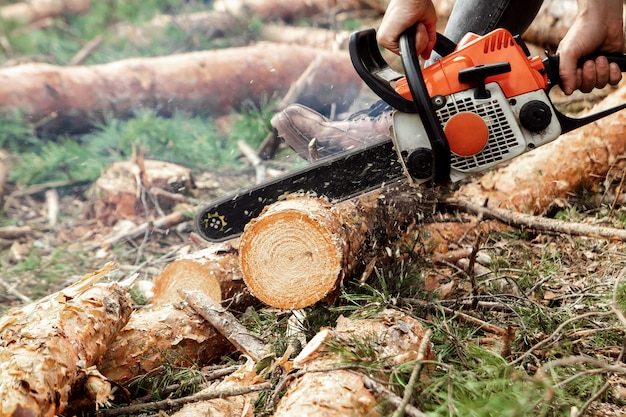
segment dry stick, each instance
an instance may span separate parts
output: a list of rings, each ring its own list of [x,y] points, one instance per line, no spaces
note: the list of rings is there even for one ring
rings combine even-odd
[[[261,159],[255,150],[250,147],[246,142],[242,141],[238,141],[237,144],[240,150],[248,160],[254,168],[256,174],[255,183],[259,184],[265,181],[267,176],[266,168]]]
[[[25,304],[31,303],[32,299],[25,295],[15,289],[15,285],[10,284],[0,277],[0,285],[3,286],[8,294],[12,295],[20,300]]]
[[[102,35],[99,35],[94,38],[85,44],[77,54],[69,61],[68,65],[78,65],[83,63],[102,43],[104,39]]]
[[[415,365],[410,376],[408,383],[407,383],[402,401],[394,413],[392,417],[403,417],[405,413],[406,408],[410,401],[412,395],[412,391],[417,381],[418,377],[423,365],[423,360],[432,335],[432,330],[428,329],[421,340]]]
[[[135,227],[130,230],[105,238],[103,242],[95,246],[110,246],[127,239],[131,239],[148,232],[151,228],[155,229],[160,228],[170,228],[187,220],[188,218],[187,214],[182,212],[174,212],[159,218],[153,221],[149,221]],[[88,249],[92,250],[95,248],[91,247]]]
[[[455,198],[451,198],[444,201],[450,205],[455,206],[482,216],[499,221],[511,226],[524,227],[538,231],[546,231],[571,235],[597,237],[609,239],[617,239],[626,241],[626,229],[622,229],[576,223],[521,213],[499,208],[486,207],[472,202]]]
[[[249,333],[241,323],[228,311],[205,294],[198,291],[179,291],[182,298],[199,314],[204,318],[220,333],[227,339],[241,352],[250,357],[257,362],[269,355],[267,347],[256,337]]]
[[[176,399],[167,399],[150,403],[136,404],[130,406],[122,407],[101,411],[101,415],[105,417],[113,417],[123,415],[137,414],[141,412],[152,411],[156,411],[164,409],[168,409],[177,408],[189,403],[211,400],[211,399],[228,397],[248,394],[250,393],[271,389],[271,382],[266,382],[254,385],[241,387],[231,387],[224,389],[218,389],[207,391],[193,395]]]
[[[0,227],[0,238],[4,239],[8,239],[12,240],[29,235],[33,230],[30,226],[8,226],[6,227]]]

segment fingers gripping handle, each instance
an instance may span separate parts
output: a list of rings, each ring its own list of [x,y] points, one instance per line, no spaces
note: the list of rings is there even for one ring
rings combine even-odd
[[[574,118],[567,116],[560,112],[555,107],[554,111],[561,125],[561,134],[566,133],[622,110],[626,109],[626,103],[621,105],[580,118]],[[547,55],[543,62],[547,72],[549,82],[548,86],[548,90],[557,85],[561,85],[561,80],[559,72],[560,59],[558,55]],[[626,72],[626,55],[622,54],[608,53],[597,53],[581,58],[576,65],[581,69],[587,60],[594,60],[600,56],[605,56],[609,63],[616,63],[622,72]]]

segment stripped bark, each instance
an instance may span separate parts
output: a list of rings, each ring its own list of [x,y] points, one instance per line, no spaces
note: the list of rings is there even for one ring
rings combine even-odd
[[[99,366],[100,372],[110,380],[120,384],[126,384],[133,379],[154,371],[161,366],[182,367],[203,366],[234,350],[231,344],[224,338],[208,323],[192,309],[183,305],[169,304],[160,307],[139,309],[134,312],[128,322],[111,343]]]
[[[28,1],[5,5],[0,8],[0,18],[4,21],[11,21],[23,24],[29,24],[48,17],[56,17],[74,14],[81,14],[87,12],[90,8],[91,0],[30,0]]]
[[[367,195],[332,206],[326,200],[303,197],[297,197],[278,202],[265,208],[262,214],[248,224],[240,240],[240,262],[244,280],[251,293],[264,303],[278,308],[297,309],[309,306],[333,294],[344,277],[354,273],[372,258],[372,248],[382,249],[400,237],[410,225],[432,213],[435,201],[428,196],[429,190],[419,193],[407,185],[398,183]]]
[[[348,54],[309,48],[294,48],[288,44],[260,43],[252,46],[148,58],[132,58],[101,65],[64,67],[40,63],[34,63],[0,69],[0,111],[19,111],[43,131],[82,130],[104,120],[105,115],[128,117],[136,107],[151,108],[163,115],[169,115],[176,111],[221,116],[250,103],[260,106],[268,97],[281,96],[317,56],[321,57],[324,70],[317,73],[301,103],[327,114],[334,105],[338,111],[345,111],[359,93],[363,81],[355,73]]]
[[[378,400],[366,387],[366,376],[355,369],[336,369],[349,366],[349,361],[341,356],[341,351],[357,351],[362,355],[367,351],[362,349],[364,344],[372,344],[374,355],[363,360],[383,361],[389,369],[417,359],[419,350],[426,332],[418,320],[396,310],[386,310],[374,318],[358,319],[339,318],[334,329],[324,328],[311,340],[294,360],[294,369],[296,377],[289,384],[286,392],[276,407],[274,417],[291,416],[367,416],[388,415],[380,406],[384,399]],[[432,345],[429,341],[425,346],[425,359],[433,358]],[[385,367],[381,366],[379,375],[370,375],[379,380],[385,380]]]
[[[98,284],[96,283],[115,268],[111,265],[106,265],[100,271],[87,275],[70,287],[21,308],[12,309],[0,320],[0,356],[2,363],[0,367],[0,416],[49,416],[62,414],[67,405],[72,386],[87,378],[94,365],[98,364],[117,331],[126,323],[131,313],[132,302],[126,291],[116,283]],[[109,399],[107,394],[97,400],[105,404]]]

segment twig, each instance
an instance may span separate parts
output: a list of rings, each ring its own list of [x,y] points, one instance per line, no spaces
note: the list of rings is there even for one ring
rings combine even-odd
[[[21,300],[24,304],[32,303],[32,299],[27,296],[16,290],[14,285],[11,285],[5,281],[0,276],[0,284],[4,287],[8,294],[10,294]]]
[[[176,399],[168,399],[147,403],[130,405],[130,406],[111,409],[101,411],[101,415],[105,417],[113,417],[123,415],[137,414],[141,412],[152,411],[177,408],[189,403],[211,400],[211,399],[235,396],[271,389],[271,382],[266,382],[249,386],[230,387],[223,389],[208,390],[200,393],[189,396]]]
[[[560,220],[520,213],[498,208],[487,207],[467,201],[456,198],[448,198],[445,203],[491,219],[497,220],[508,225],[518,227],[525,227],[533,230],[567,234],[578,236],[585,236],[626,241],[626,229],[622,229],[569,222]]]
[[[57,192],[55,188],[51,188],[45,192],[45,196],[47,205],[47,212],[48,222],[49,226],[54,227],[57,225],[59,209],[59,197]]]
[[[180,291],[180,294],[187,303],[212,325],[241,352],[250,357],[257,362],[269,355],[267,347],[256,337],[249,333],[241,323],[229,312],[205,294],[199,291]]]
[[[10,239],[12,240],[29,235],[33,230],[28,226],[7,226],[5,227],[0,227],[0,238],[5,239]]]
[[[405,413],[406,408],[410,401],[413,389],[423,366],[422,360],[424,359],[426,351],[430,343],[432,332],[429,328],[421,340],[416,360],[416,363],[413,369],[408,382],[405,388],[404,395],[400,404],[391,417],[403,417]]]
[[[83,63],[102,43],[104,39],[102,35],[98,35],[84,45],[73,58],[69,61],[68,65],[78,65]]]
[[[256,177],[255,181],[257,185],[265,181],[267,176],[266,168],[261,159],[255,150],[249,146],[246,142],[242,141],[238,141],[237,144],[240,150],[248,160],[254,168],[256,173]]]
[[[131,239],[148,232],[152,229],[168,229],[187,220],[188,218],[187,214],[182,212],[174,212],[153,221],[146,222],[131,229],[106,238],[104,240],[101,244],[94,247],[88,248],[91,250],[99,246],[112,246],[124,240]]]
[[[430,307],[434,309],[441,309],[443,312],[466,322],[477,326],[483,330],[489,333],[495,334],[499,336],[506,337],[510,337],[510,332],[506,329],[497,326],[484,321],[478,318],[459,311],[457,311],[442,305],[436,306],[424,301],[412,299],[403,299],[409,303],[421,305],[425,307]]]
[[[556,339],[559,334],[564,328],[573,322],[584,319],[589,317],[600,316],[606,316],[614,313],[611,311],[606,312],[590,312],[573,317],[561,323],[554,332],[544,339],[537,343],[516,359],[508,363],[512,366],[520,362],[530,355],[533,351],[543,346],[551,341]]]

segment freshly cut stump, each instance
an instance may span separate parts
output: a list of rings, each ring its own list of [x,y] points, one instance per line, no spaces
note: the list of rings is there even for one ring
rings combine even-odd
[[[329,203],[318,199],[307,199],[305,205],[298,199],[279,201],[268,207],[265,212],[248,224],[240,246],[240,260],[245,282],[253,295],[266,304],[283,309],[298,309],[312,304],[322,299],[335,288],[338,276],[342,269],[342,256],[339,242],[343,235],[343,230],[336,216],[331,213]]]
[[[162,305],[182,301],[178,291],[179,289],[188,290],[192,289],[200,291],[205,294],[218,303],[222,302],[222,291],[218,280],[213,271],[205,267],[201,264],[191,259],[180,259],[167,265],[160,276],[155,281],[153,305]]]

